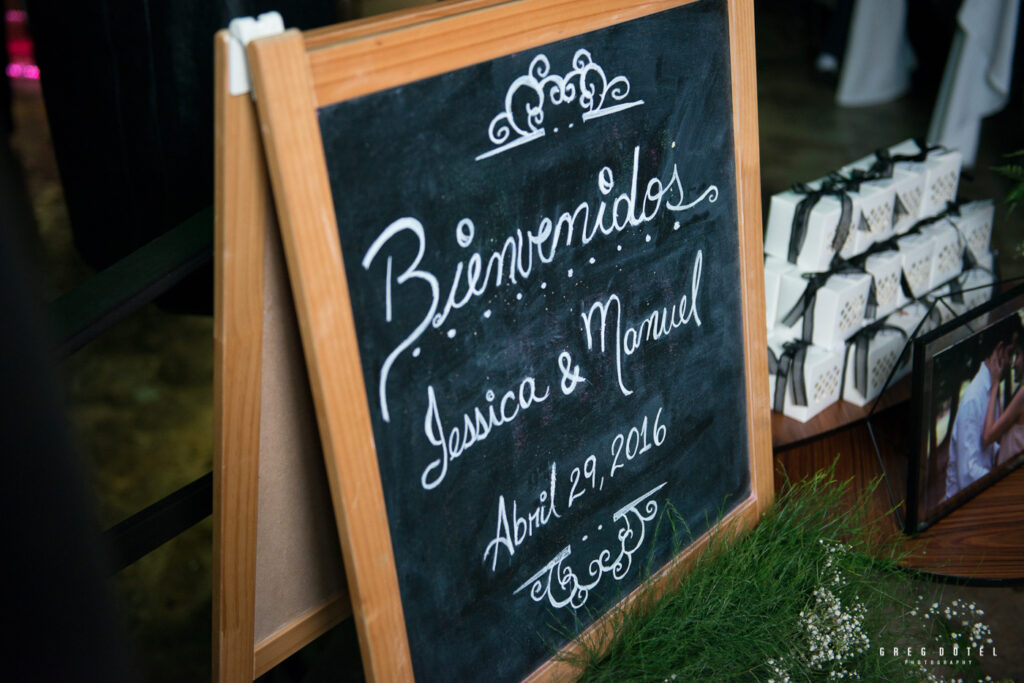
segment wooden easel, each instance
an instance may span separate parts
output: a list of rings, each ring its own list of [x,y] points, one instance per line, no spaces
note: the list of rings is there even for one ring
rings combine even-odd
[[[225,32],[217,35],[216,52],[215,384],[214,679],[228,681],[254,679],[350,614],[322,468],[294,315],[254,111],[249,95],[230,95],[226,87],[228,37]]]
[[[215,36],[215,409],[213,627],[213,679],[223,681],[254,680],[352,614],[324,470],[311,396],[255,109],[250,94],[231,95],[228,83],[230,34],[225,29]],[[305,33],[310,49],[374,32],[383,31],[495,4],[496,0],[475,0],[455,6],[447,4],[393,13],[383,18],[356,21]]]

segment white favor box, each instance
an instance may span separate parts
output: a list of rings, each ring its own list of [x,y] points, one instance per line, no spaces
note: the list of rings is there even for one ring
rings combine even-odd
[[[918,233],[911,233],[897,239],[897,244],[902,260],[902,269],[914,298],[922,297],[930,290],[932,267],[932,257],[934,245],[934,241],[925,235]]]
[[[804,381],[807,406],[796,405],[794,395],[793,383],[799,380],[791,369],[787,380],[783,409],[783,414],[800,422],[806,422],[839,400],[841,395],[842,366],[843,356],[840,350],[828,350],[813,346],[807,347],[804,360]],[[784,335],[769,335],[768,345],[777,358],[781,358],[784,343],[790,339]],[[777,377],[771,374],[769,385],[773,402]]]
[[[976,266],[991,273],[995,273],[995,252],[989,251],[975,257],[976,261]]]
[[[920,172],[924,177],[923,190],[918,213],[918,218],[925,218],[936,214],[945,209],[947,202],[953,201],[956,197],[962,163],[962,157],[958,151],[939,149],[928,154],[927,159],[922,162],[898,162],[897,167],[906,170]],[[888,149],[894,155],[917,155],[921,150],[913,140],[907,140]]]
[[[891,177],[867,181],[867,185],[893,191],[893,210],[891,218],[891,234],[902,235],[917,222],[924,188],[925,174],[895,166]],[[870,155],[844,167],[843,172],[848,173],[853,170],[868,171],[877,161],[876,155]],[[876,241],[884,241],[890,235],[876,235]]]
[[[856,216],[856,223],[852,225],[850,234],[840,252],[841,258],[848,259],[863,253],[874,243],[886,240],[892,235],[895,196],[893,187],[863,182],[858,191],[849,191],[848,195],[853,203]]]
[[[876,309],[873,316],[865,315],[865,323],[885,317],[908,301],[902,291],[900,280],[903,260],[901,254],[898,250],[894,249],[873,254],[867,257],[864,262],[864,268],[874,279]]]
[[[807,341],[825,349],[841,349],[846,339],[862,327],[871,280],[867,273],[847,273],[836,273],[829,276],[825,284],[818,289],[813,304],[813,328]],[[783,302],[798,302],[808,284],[808,280],[797,270],[781,275],[779,302],[779,322],[776,327],[783,333],[803,338],[803,317],[790,326],[784,326],[781,321],[793,306],[783,307]]]
[[[916,330],[918,337],[936,328],[940,323],[938,314],[932,314],[929,318],[930,302],[915,301],[906,305],[895,311],[887,317],[886,323],[903,329],[907,334],[909,338],[913,338]]]
[[[855,338],[850,340],[847,346],[845,361],[845,378],[842,396],[844,400],[859,406],[863,406],[872,401],[881,393],[904,348],[906,339],[896,330],[882,329],[868,342],[866,383],[864,394],[856,389],[856,349]],[[907,368],[893,375],[892,383],[907,373]]]
[[[876,241],[874,235],[866,224],[862,225],[854,225],[852,224],[846,241],[840,251],[841,258],[845,259],[849,259],[861,254],[868,250]],[[863,215],[861,212],[858,223],[863,222]]]
[[[783,274],[797,271],[796,267],[783,259],[767,256],[764,262],[766,317],[767,327],[769,331],[774,328],[782,314],[786,312],[795,304],[799,294],[791,300],[780,301],[781,278]]]
[[[894,312],[887,317],[886,324],[895,326],[903,329],[909,339],[913,339],[916,332],[919,337],[936,328],[941,323],[938,313],[929,314],[930,309],[930,303],[920,302],[912,302]],[[894,377],[894,381],[906,375],[912,367],[912,353],[908,353],[898,372]]]
[[[928,280],[928,287],[929,291],[957,276],[962,272],[963,264],[963,243],[959,233],[952,223],[945,220],[921,228],[921,234],[933,241],[930,274]]]
[[[965,272],[954,280],[959,286],[962,301],[958,302],[954,300],[952,293],[955,289],[952,283],[947,283],[933,291],[929,298],[940,299],[936,305],[943,323],[947,322],[960,315],[989,301],[992,296],[992,285],[995,279],[992,273],[981,268],[973,268]]]
[[[810,272],[827,271],[835,252],[831,247],[841,219],[842,205],[837,197],[830,195],[820,198],[811,211],[807,223],[806,236],[795,265],[802,270]],[[767,226],[764,239],[764,249],[765,253],[788,261],[790,237],[797,208],[806,195],[788,190],[771,196]],[[851,224],[850,229],[852,234],[859,218],[854,206],[851,210]],[[820,181],[808,185],[815,189],[820,188]]]
[[[950,216],[949,220],[955,225],[974,259],[979,262],[991,257],[990,246],[993,226],[994,202],[990,199],[970,202],[959,207],[960,216]]]

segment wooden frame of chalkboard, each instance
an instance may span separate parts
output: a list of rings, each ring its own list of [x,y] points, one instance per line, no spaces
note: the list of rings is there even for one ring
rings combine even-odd
[[[248,94],[231,95],[228,86],[228,33],[222,30],[215,38],[215,258],[213,680],[253,680],[352,613],[342,570],[315,422],[309,415],[313,404],[306,376],[254,106]]]
[[[225,30],[215,35],[215,392],[213,680],[254,680],[351,614],[351,605],[344,581],[340,552],[332,552],[336,534],[291,295],[254,104],[248,93],[232,95],[229,86],[229,33]],[[495,4],[499,0],[476,0],[459,6],[439,5],[413,12],[397,12],[373,21],[355,21],[305,33],[306,48],[324,47],[336,42]]]
[[[658,589],[704,547],[710,532],[753,524],[772,499],[772,483],[763,301],[752,3],[738,0],[598,0],[586,3],[512,0],[310,49],[297,31],[255,41],[248,47],[260,119],[365,669],[376,680],[457,678],[485,668],[499,679],[565,677],[574,669],[553,647],[578,648],[572,634],[601,643],[617,611],[646,589]],[[533,93],[527,109],[515,89],[526,85]],[[586,84],[601,78],[600,98]]]

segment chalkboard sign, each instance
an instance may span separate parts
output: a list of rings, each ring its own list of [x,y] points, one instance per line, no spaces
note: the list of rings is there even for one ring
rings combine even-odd
[[[364,656],[372,676],[444,680],[554,676],[564,664],[549,660],[557,649],[627,599],[648,577],[690,553],[715,519],[754,519],[770,499],[764,343],[752,72],[750,38],[751,7],[722,0],[578,3],[572,9],[520,0],[326,50],[305,52],[297,35],[268,39],[250,47],[261,118]]]

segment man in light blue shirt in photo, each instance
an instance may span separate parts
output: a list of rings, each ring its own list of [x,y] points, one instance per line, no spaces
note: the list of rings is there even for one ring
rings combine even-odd
[[[997,461],[999,446],[998,441],[987,442],[983,439],[986,414],[993,382],[999,384],[1008,366],[1009,350],[1017,341],[1020,325],[1020,319],[1015,314],[986,330],[982,346],[984,359],[963,395],[955,418],[949,446],[949,457],[946,473],[946,498],[949,498],[990,472]],[[996,420],[1002,410],[998,399],[994,407]]]
[[[949,447],[949,460],[946,473],[946,497],[949,498],[990,471],[998,453],[998,442],[982,446],[982,436],[989,396],[993,381],[998,381],[1001,371],[997,365],[996,352],[994,352],[982,362],[978,371],[965,391],[956,416]],[[999,408],[997,404],[996,411],[998,417]]]

